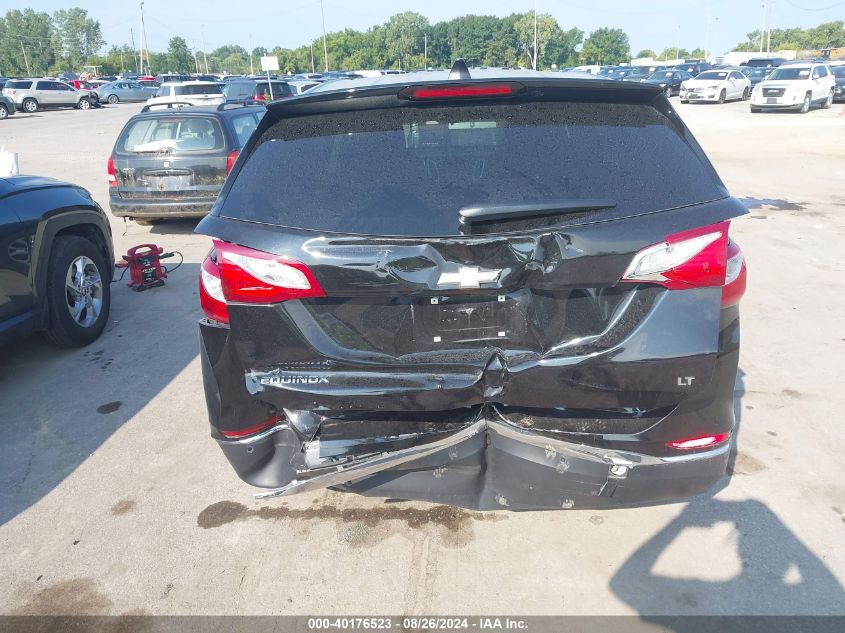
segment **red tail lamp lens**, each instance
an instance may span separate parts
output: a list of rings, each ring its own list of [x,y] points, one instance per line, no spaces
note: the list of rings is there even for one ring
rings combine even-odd
[[[509,97],[524,91],[524,85],[516,82],[509,83],[483,84],[434,85],[428,86],[414,86],[405,88],[398,94],[402,98],[414,100],[439,99],[468,98]]]
[[[671,448],[681,450],[686,450],[710,447],[720,445],[729,439],[731,433],[721,433],[717,434],[690,437],[668,442],[665,444]]]

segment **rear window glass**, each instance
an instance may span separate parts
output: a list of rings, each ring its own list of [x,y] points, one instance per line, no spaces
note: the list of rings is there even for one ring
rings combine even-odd
[[[274,98],[280,95],[288,95],[292,94],[292,90],[289,84],[282,82],[271,82],[273,94]],[[257,94],[266,95],[268,98],[270,94],[270,89],[267,82],[257,82]]]
[[[11,80],[6,83],[4,87],[8,89],[30,89],[32,85],[32,81],[27,81]]]
[[[259,117],[252,113],[232,116],[231,121],[239,149],[243,147],[250,136],[257,126]]]
[[[689,146],[665,117],[649,106],[623,104],[537,103],[516,105],[409,108],[332,113],[279,121],[265,133],[231,186],[220,215],[319,231],[390,235],[435,236],[460,234],[459,210],[468,206],[599,199],[613,199],[615,217],[671,208],[715,199],[725,196],[713,171],[700,153]],[[503,221],[501,231],[517,230]],[[557,215],[555,223],[572,221]]]
[[[160,118],[143,118],[130,123],[122,135],[118,145],[123,152],[132,153],[154,153],[176,151],[209,151],[223,148],[224,142],[222,131],[217,120],[213,118],[195,117],[176,117],[168,116]]]
[[[222,94],[221,86],[214,84],[201,84],[199,85],[191,85],[175,86],[175,95],[193,95],[216,94]]]

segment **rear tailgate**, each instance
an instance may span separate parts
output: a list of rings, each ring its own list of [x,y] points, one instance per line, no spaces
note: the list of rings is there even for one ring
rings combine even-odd
[[[115,193],[117,197],[129,199],[160,198],[215,198],[227,177],[227,143],[221,126],[215,117],[183,116],[164,113],[157,117],[151,116],[139,117],[129,123],[118,138],[113,155],[117,185]]]
[[[493,415],[517,427],[539,431],[631,436],[646,431],[678,407],[712,390],[719,347],[721,287],[714,284],[674,291],[658,284],[619,282],[637,252],[674,234],[720,223],[745,212],[730,196],[695,142],[658,92],[644,87],[568,90],[528,83],[520,97],[479,102],[418,102],[387,97],[356,107],[354,100],[273,106],[245,151],[250,154],[198,230],[221,240],[301,262],[313,273],[322,295],[270,304],[229,303],[230,332],[226,336],[240,376],[227,375],[233,365],[213,367],[217,381],[242,386],[242,400],[230,395],[211,418],[219,428],[236,428],[270,406],[294,419],[311,418],[322,441],[314,464],[333,457],[330,441],[339,439],[348,453],[350,437],[362,437],[363,453],[379,452],[374,437],[399,437],[421,427],[435,434]],[[513,220],[490,214],[492,208],[547,209]]]

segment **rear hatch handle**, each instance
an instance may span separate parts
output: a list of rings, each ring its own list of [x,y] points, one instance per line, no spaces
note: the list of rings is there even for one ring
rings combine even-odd
[[[612,208],[616,206],[616,202],[605,199],[578,199],[576,200],[563,200],[529,203],[522,203],[487,205],[479,205],[464,207],[459,212],[461,224],[469,224],[498,220],[521,219],[526,218]]]

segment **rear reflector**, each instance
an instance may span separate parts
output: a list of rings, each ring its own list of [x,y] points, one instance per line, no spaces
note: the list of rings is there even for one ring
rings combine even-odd
[[[284,415],[278,414],[254,425],[242,429],[234,430],[220,430],[220,434],[229,439],[239,439],[254,435],[271,428],[281,423],[284,419]]]
[[[677,290],[716,286],[721,286],[725,283],[727,259],[728,221],[670,235],[663,242],[645,248],[636,254],[622,277],[622,282],[650,282],[659,284],[671,290]]]
[[[725,442],[730,437],[730,433],[721,433],[717,434],[698,436],[667,442],[666,446],[675,449],[684,450],[702,448],[719,445]]]
[[[214,242],[223,295],[228,302],[254,303],[275,303],[287,300],[311,297],[323,297],[325,293],[308,267],[301,263],[289,258],[225,242],[215,240]]]
[[[113,156],[110,156],[108,160],[107,166],[108,180],[109,187],[116,187],[117,185],[116,175]]]
[[[398,93],[400,98],[415,100],[465,98],[509,97],[525,91],[525,86],[517,82],[507,82],[509,83],[481,84],[439,85],[406,87]]]

